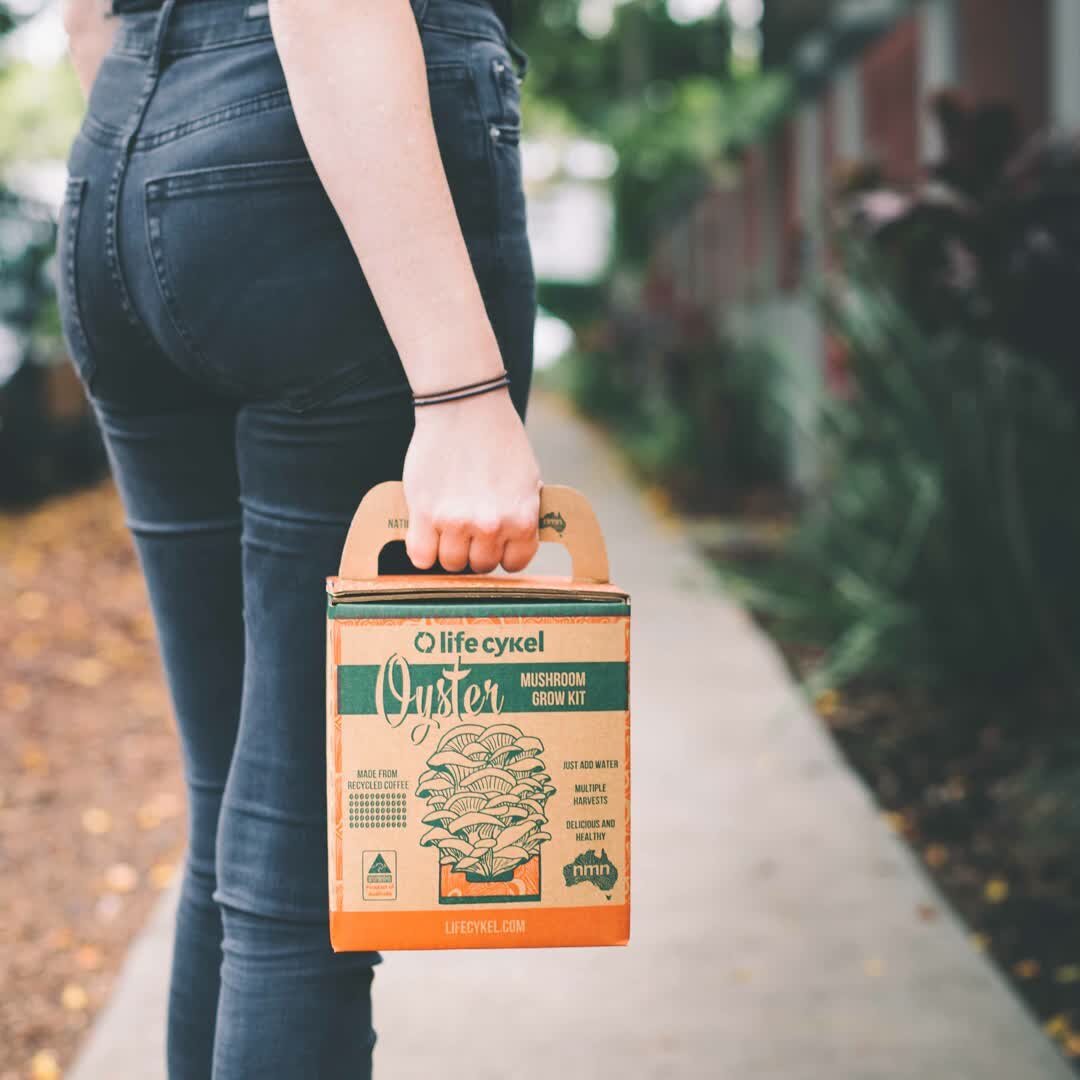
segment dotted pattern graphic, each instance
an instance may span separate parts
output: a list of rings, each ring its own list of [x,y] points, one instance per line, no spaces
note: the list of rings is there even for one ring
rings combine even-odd
[[[407,826],[406,813],[406,792],[360,793],[353,792],[349,794],[348,819],[349,829],[403,829]]]

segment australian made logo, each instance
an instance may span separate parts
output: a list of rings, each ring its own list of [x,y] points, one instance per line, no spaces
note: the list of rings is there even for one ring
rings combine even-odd
[[[364,851],[362,855],[363,877],[363,899],[368,900],[396,900],[396,851]]]
[[[589,849],[578,856],[563,868],[564,880],[567,887],[572,887],[587,881],[604,894],[606,899],[610,899],[610,894],[618,879],[618,871],[603,848],[598,856],[594,849]]]
[[[542,529],[549,528],[561,535],[566,527],[566,522],[560,512],[549,512],[540,517],[539,528]]]

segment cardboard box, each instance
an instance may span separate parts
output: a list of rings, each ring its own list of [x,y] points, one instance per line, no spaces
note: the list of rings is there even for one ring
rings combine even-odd
[[[328,579],[327,722],[330,930],[335,951],[614,945],[628,942],[630,856],[629,597],[609,581],[602,534],[586,499],[570,488],[546,486],[541,495],[540,539],[567,545],[573,561],[573,579],[508,574],[378,576],[378,553],[387,541],[403,538],[408,522],[400,483],[374,487],[357,510],[337,577]]]

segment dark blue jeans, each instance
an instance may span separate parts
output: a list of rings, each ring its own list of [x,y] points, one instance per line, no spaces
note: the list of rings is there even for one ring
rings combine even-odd
[[[98,414],[149,589],[180,735],[190,804],[190,839],[178,919],[167,1034],[171,1080],[343,1079],[370,1076],[373,1034],[369,990],[377,954],[333,954],[328,943],[324,723],[324,577],[335,572],[350,517],[363,494],[377,482],[400,476],[414,420],[405,374],[347,238],[310,162],[294,118],[264,4],[243,0],[169,0],[160,10],[126,13],[92,90],[87,115],[70,152],[58,256],[62,323],[71,355]],[[527,60],[484,0],[409,0],[420,27],[439,146],[469,251],[522,416],[529,388],[536,300],[521,177],[519,85]],[[384,553],[383,570],[408,570],[401,545]]]

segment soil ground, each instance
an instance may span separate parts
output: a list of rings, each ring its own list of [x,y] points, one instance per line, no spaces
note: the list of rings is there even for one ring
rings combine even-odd
[[[0,948],[0,1080],[49,1080],[60,1075],[109,992],[128,945],[172,875],[183,848],[184,822],[180,765],[142,580],[114,488],[105,482],[88,491],[57,497],[32,510],[0,513],[0,702],[4,753],[0,754]]]

